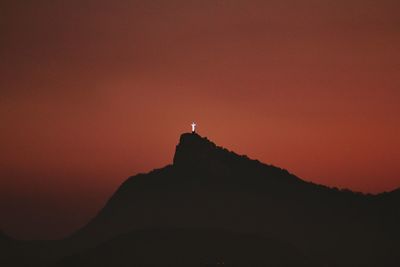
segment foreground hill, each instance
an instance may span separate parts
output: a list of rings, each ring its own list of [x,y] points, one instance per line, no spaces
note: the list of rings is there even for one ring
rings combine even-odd
[[[172,266],[184,264],[190,266],[194,264],[262,264],[271,266],[291,266],[300,264],[314,267],[314,263],[303,255],[294,247],[276,240],[267,239],[256,235],[232,233],[215,229],[170,229],[154,229],[138,231],[122,235],[89,250],[66,257],[55,265],[59,267],[86,266],[124,266],[128,264],[159,264]]]

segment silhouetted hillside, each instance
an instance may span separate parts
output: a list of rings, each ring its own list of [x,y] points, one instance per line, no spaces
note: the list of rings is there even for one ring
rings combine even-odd
[[[0,263],[5,262],[9,262],[12,257],[12,253],[13,255],[15,252],[15,241],[13,240],[5,234],[0,230]]]
[[[52,246],[52,260],[74,254],[68,258],[62,264],[86,264],[95,258],[103,262],[152,263],[156,261],[179,262],[203,263],[203,258],[211,261],[220,253],[228,263],[250,262],[254,258],[260,263],[280,262],[286,264],[288,259],[277,255],[285,255],[298,263],[313,262],[326,266],[364,264],[381,266],[400,263],[398,256],[400,233],[398,226],[400,222],[399,190],[374,196],[333,189],[304,181],[284,170],[231,152],[196,134],[189,133],[181,136],[174,155],[173,164],[146,174],[141,174],[131,177],[124,182],[94,219],[70,237],[56,244],[42,246],[39,254],[46,255],[46,246]],[[181,258],[175,258],[178,254],[166,253],[174,248],[184,251]],[[135,251],[122,249],[126,246],[135,247]],[[208,251],[205,244],[213,244]],[[218,232],[203,229],[219,229]],[[36,247],[32,245],[29,249],[35,251]],[[205,253],[199,254],[198,248]]]
[[[136,264],[166,264],[172,266],[183,264],[191,266],[195,264],[261,264],[277,266],[291,266],[298,264],[312,266],[312,262],[303,255],[294,247],[276,240],[272,240],[255,235],[231,233],[215,229],[154,229],[138,231],[120,236],[87,251],[66,258],[55,266],[77,266],[121,266],[127,263]]]

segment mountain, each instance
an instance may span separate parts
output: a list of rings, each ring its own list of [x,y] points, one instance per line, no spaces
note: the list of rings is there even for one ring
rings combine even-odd
[[[139,174],[128,179],[121,185],[98,214],[84,227],[66,239],[46,245],[41,245],[40,255],[53,255],[48,263],[56,262],[58,266],[87,266],[91,263],[101,262],[135,264],[166,262],[170,264],[180,263],[217,263],[221,261],[229,263],[251,263],[292,265],[293,263],[324,266],[349,265],[377,265],[399,264],[398,252],[400,237],[399,225],[400,221],[400,190],[376,195],[365,195],[347,190],[342,191],[304,181],[285,170],[253,160],[222,148],[195,133],[186,133],[181,135],[173,160],[173,164],[146,174]],[[38,251],[34,244],[24,250]],[[51,253],[46,253],[46,249],[51,249]]]
[[[206,265],[213,264],[261,264],[271,266],[291,266],[299,264],[306,266],[318,266],[294,247],[276,240],[261,237],[257,235],[233,233],[216,229],[154,229],[148,230],[136,231],[121,235],[86,251],[65,258],[55,265],[59,267],[88,266],[124,266],[128,264],[142,265],[152,264],[173,266],[182,264],[190,266],[194,264]]]

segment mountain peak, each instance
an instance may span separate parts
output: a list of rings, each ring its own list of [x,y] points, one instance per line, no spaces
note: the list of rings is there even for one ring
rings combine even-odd
[[[248,159],[248,156],[241,156],[222,147],[218,146],[207,138],[201,136],[196,133],[185,133],[180,136],[180,141],[176,148],[173,163],[175,167],[186,169],[198,168],[211,170],[215,170],[225,164],[234,164],[240,159]]]
[[[210,141],[205,137],[200,136],[200,135],[195,132],[191,132],[193,133],[185,133],[181,134],[180,139],[180,143],[189,142],[198,142],[213,143]]]
[[[173,162],[174,166],[192,166],[197,162],[206,160],[213,154],[213,150],[219,149],[213,142],[209,141],[206,137],[202,137],[196,133],[185,133],[180,136],[180,140],[178,146],[177,144]]]

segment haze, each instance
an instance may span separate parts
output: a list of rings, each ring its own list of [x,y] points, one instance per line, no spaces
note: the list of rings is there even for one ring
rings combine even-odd
[[[190,123],[196,120],[198,133],[231,150],[286,169],[304,179],[326,185],[373,193],[392,190],[400,186],[400,112],[400,5],[398,1],[332,1],[116,1],[10,1],[0,3],[0,121],[0,229],[17,238],[59,238],[71,233],[92,218],[116,189],[128,176],[170,164],[180,134],[191,130]]]

